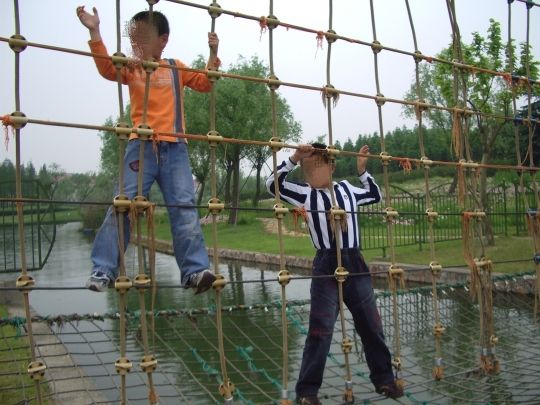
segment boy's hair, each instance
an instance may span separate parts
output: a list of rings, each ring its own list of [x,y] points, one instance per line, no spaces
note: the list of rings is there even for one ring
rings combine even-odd
[[[317,156],[326,164],[327,164],[331,161],[330,160],[327,153],[317,153]],[[323,143],[315,142],[311,144],[315,149],[326,150],[327,147],[328,146]]]
[[[167,19],[164,14],[158,11],[153,11],[152,16],[152,20],[153,26],[158,30],[158,36],[165,34],[170,34],[169,24]],[[141,11],[133,16],[131,20],[132,22],[143,21],[149,23],[150,20],[149,11]]]

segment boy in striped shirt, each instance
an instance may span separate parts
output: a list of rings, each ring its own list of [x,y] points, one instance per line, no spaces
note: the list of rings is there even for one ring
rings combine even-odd
[[[357,217],[357,206],[378,203],[381,199],[381,191],[373,178],[365,169],[368,157],[357,157],[358,178],[363,188],[356,187],[347,181],[331,182],[331,174],[336,168],[326,152],[326,144],[314,143],[310,145],[300,144],[293,155],[278,166],[278,186],[281,199],[297,207],[304,207],[308,213],[308,225],[312,242],[317,251],[313,264],[312,276],[333,276],[337,266],[337,246],[328,214],[332,206],[330,187],[334,190],[336,204],[347,212],[347,227],[342,227],[340,242],[342,265],[351,275],[362,273],[366,276],[349,276],[343,284],[343,300],[353,316],[355,327],[363,344],[372,382],[377,392],[391,398],[397,398],[403,396],[403,389],[397,385],[394,379],[391,362],[391,355],[385,341],[380,316],[376,306],[369,270],[359,250],[360,244]],[[302,405],[319,404],[318,391],[322,383],[326,359],[330,349],[335,324],[339,310],[337,280],[332,277],[311,279],[311,305],[308,335],[306,339],[301,368],[296,387],[296,403]],[[299,162],[303,169],[306,183],[289,182],[286,178]],[[273,172],[266,181],[268,192],[275,195],[276,189]],[[369,148],[366,144],[359,151],[363,154],[369,154]]]

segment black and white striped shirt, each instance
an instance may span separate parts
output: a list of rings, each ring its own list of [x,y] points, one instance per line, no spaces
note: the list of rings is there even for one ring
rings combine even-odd
[[[298,207],[304,206],[308,213],[309,219],[308,224],[312,243],[316,249],[336,249],[336,240],[332,237],[330,224],[327,212],[331,210],[332,204],[330,190],[313,188],[308,183],[298,183],[286,180],[287,175],[297,166],[290,159],[286,159],[278,168],[278,178],[280,197],[291,204]],[[347,212],[347,232],[342,232],[341,243],[341,248],[359,248],[360,244],[357,217],[357,206],[373,204],[381,201],[381,191],[373,178],[367,171],[358,177],[364,188],[355,187],[347,181],[333,182],[334,191],[337,205]],[[272,173],[266,181],[266,187],[271,194],[275,196],[274,174]]]

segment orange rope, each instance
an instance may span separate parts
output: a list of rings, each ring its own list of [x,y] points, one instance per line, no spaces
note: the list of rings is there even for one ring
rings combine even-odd
[[[323,48],[323,40],[325,36],[323,31],[321,30],[322,31],[318,31],[316,36],[317,44],[317,50],[320,49],[322,50]]]
[[[473,66],[469,66],[469,70],[472,77],[472,81],[474,82],[475,78],[475,70]]]
[[[268,28],[267,23],[267,19],[265,16],[261,16],[261,19],[259,23],[260,27],[260,42],[262,38],[262,34],[266,32]]]
[[[304,206],[300,207],[297,207],[293,208],[291,216],[292,221],[294,226],[294,231],[299,233],[298,220],[301,216],[302,219],[303,217],[304,223],[308,224],[308,214]]]
[[[502,76],[506,84],[509,89],[513,89],[513,82],[512,75],[509,73],[504,73]]]
[[[7,152],[8,150],[9,140],[9,136],[8,127],[11,126],[11,132],[14,137],[14,133],[15,123],[10,119],[11,115],[7,114],[6,115],[2,117],[2,125],[4,126],[5,138],[5,147]]]
[[[489,361],[485,356],[481,356],[481,362],[484,369],[489,372],[493,370],[493,365],[492,367],[489,363]]]
[[[399,159],[399,166],[402,167],[405,174],[410,174],[410,173],[412,170],[412,166],[410,160],[407,158],[401,158],[403,159]]]

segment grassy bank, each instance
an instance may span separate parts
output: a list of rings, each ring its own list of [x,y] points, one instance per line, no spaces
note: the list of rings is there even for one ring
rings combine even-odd
[[[35,382],[28,377],[26,370],[31,361],[31,355],[27,337],[21,337],[15,338],[17,331],[13,326],[4,326],[0,328],[0,373],[2,376],[0,379],[0,404],[17,403],[28,403],[24,400],[30,400],[36,397]],[[8,316],[7,310],[6,306],[0,305],[0,317],[4,317]],[[51,398],[43,397],[43,404],[53,405],[54,401]],[[49,392],[49,388],[47,384],[41,383],[41,393]]]
[[[56,223],[61,224],[72,222],[77,222],[82,221],[83,218],[79,209],[72,209],[74,210],[55,211],[55,217]],[[23,215],[23,223],[28,226],[37,224],[39,215],[39,220],[42,225],[53,223],[53,218],[50,212],[45,212],[39,213],[41,214],[35,213],[29,214],[27,213]],[[16,212],[7,214],[0,218],[0,226],[16,226],[18,223],[18,216]]]
[[[260,212],[244,214],[236,228],[223,222],[218,223],[218,248],[276,254],[280,253],[279,241],[277,235],[264,232],[264,224],[255,217],[262,216]],[[509,263],[498,263],[494,265],[494,271],[499,272],[512,273],[534,269],[533,256],[533,249],[530,239],[526,237],[507,237],[501,236],[495,238],[496,245],[492,247],[486,247],[486,254],[489,259],[496,262],[525,259],[532,259],[525,262]],[[435,243],[435,259],[444,267],[465,264],[463,253],[463,245],[461,240]],[[395,261],[401,263],[427,265],[431,262],[431,252],[429,244],[424,244],[421,251],[418,245],[406,246],[399,246],[395,248]],[[283,236],[284,254],[302,257],[313,257],[315,252],[309,237],[299,236]],[[168,240],[172,240],[169,225],[167,220],[156,218],[156,238]],[[383,258],[381,249],[362,251],[367,262],[389,260],[390,249],[386,249],[387,257]],[[213,248],[213,237],[212,224],[202,226],[203,233],[208,246]],[[284,220],[285,228],[292,228],[289,220]],[[265,213],[265,217],[273,217]]]

